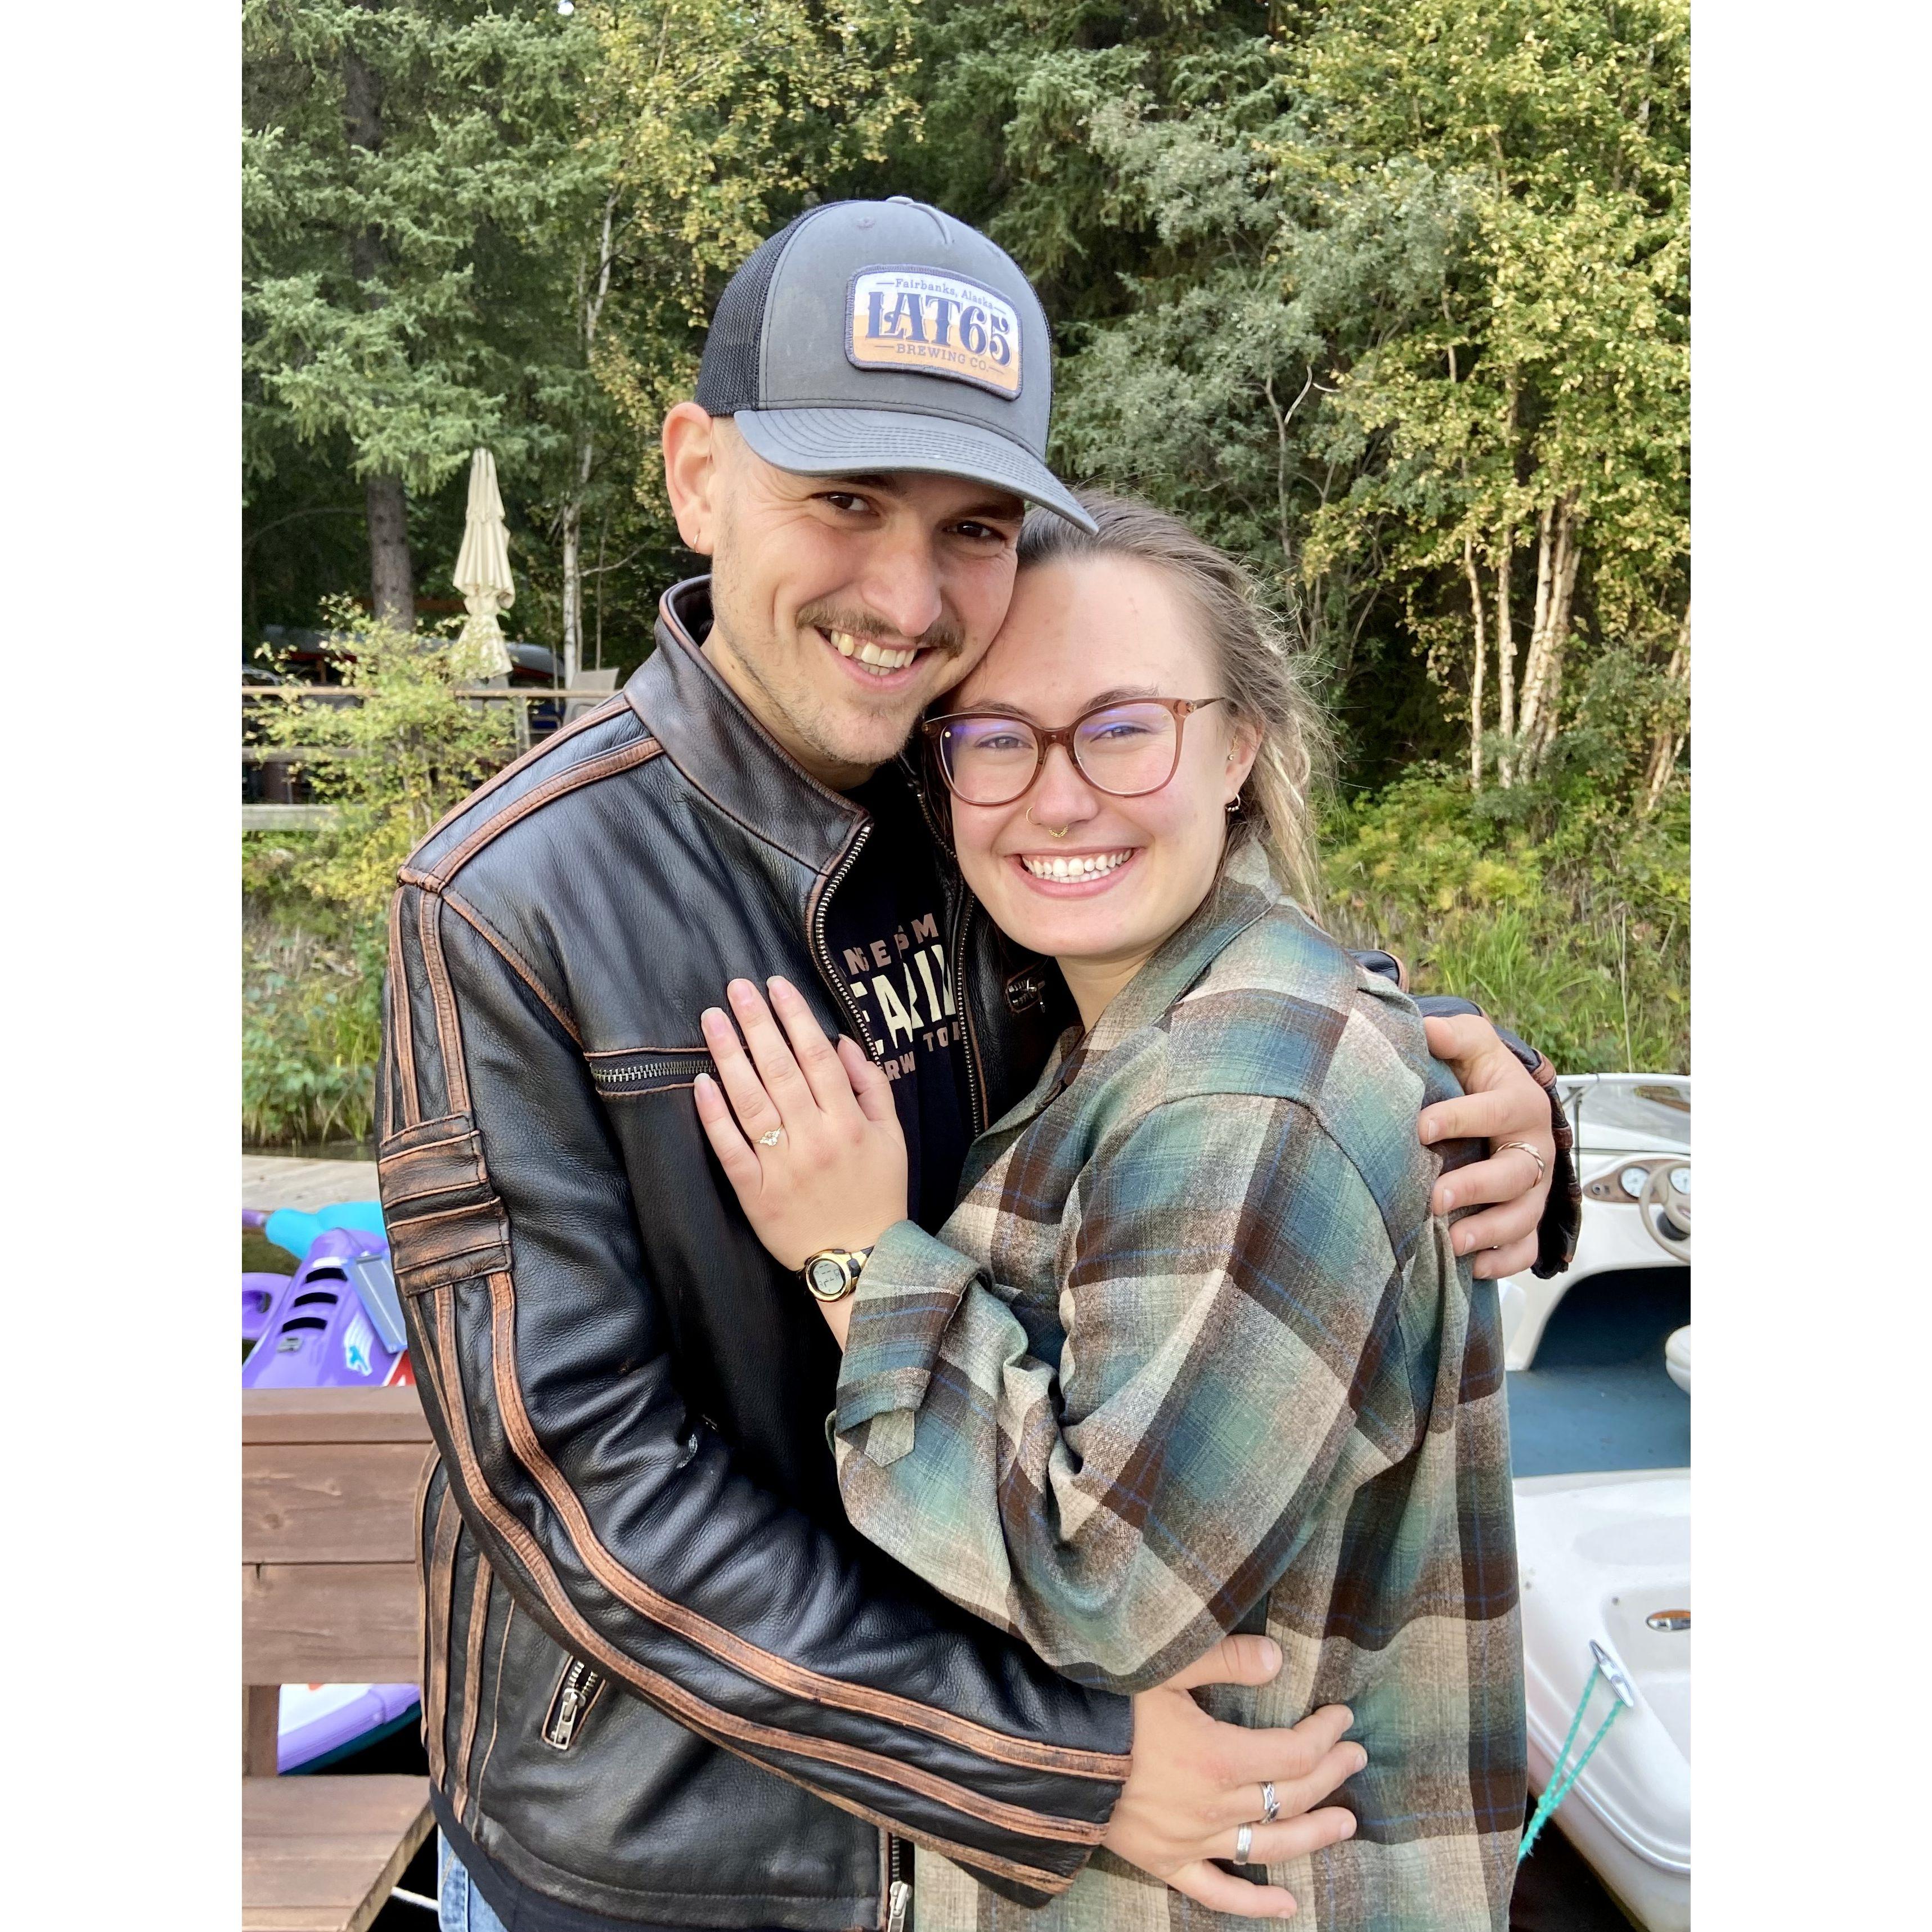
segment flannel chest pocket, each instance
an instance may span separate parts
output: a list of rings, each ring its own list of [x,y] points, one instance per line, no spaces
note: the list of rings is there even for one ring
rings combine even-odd
[[[510,1263],[507,1216],[488,1180],[478,1136],[468,1114],[454,1114],[419,1124],[385,1138],[377,1150],[379,1186],[394,1270],[400,1290],[410,1294],[506,1269]]]

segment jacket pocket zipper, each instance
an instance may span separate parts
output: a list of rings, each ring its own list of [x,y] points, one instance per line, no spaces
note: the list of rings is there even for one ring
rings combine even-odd
[[[904,1873],[908,1860],[905,1842],[895,1837],[888,1836],[888,1878],[886,1932],[904,1932],[912,1895],[912,1886]]]
[[[592,1084],[602,1093],[614,1095],[651,1091],[668,1086],[688,1086],[699,1072],[716,1076],[716,1067],[710,1054],[701,1050],[671,1054],[644,1053],[614,1057],[608,1061],[591,1061]]]
[[[572,1659],[566,1668],[554,1694],[542,1732],[543,1742],[560,1752],[569,1750],[579,1727],[608,1682],[603,1673],[580,1660]]]

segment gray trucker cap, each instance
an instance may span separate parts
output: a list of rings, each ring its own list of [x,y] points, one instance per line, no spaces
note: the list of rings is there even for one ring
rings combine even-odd
[[[736,272],[718,303],[704,352],[695,400],[710,415],[732,416],[752,451],[777,467],[808,476],[915,470],[984,482],[1041,504],[1090,532],[1094,523],[1045,464],[1052,383],[1048,324],[1030,283],[1009,256],[976,231],[926,204],[898,197],[830,203],[808,211],[762,244]]]

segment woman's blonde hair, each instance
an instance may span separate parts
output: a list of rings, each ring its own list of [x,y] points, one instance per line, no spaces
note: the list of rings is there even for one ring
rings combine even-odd
[[[1090,489],[1076,494],[1097,527],[1091,536],[1048,510],[1034,508],[1025,518],[1018,548],[1019,568],[1114,556],[1135,559],[1164,572],[1198,617],[1201,637],[1214,654],[1230,710],[1259,733],[1259,749],[1241,793],[1228,849],[1246,836],[1262,841],[1279,880],[1306,910],[1318,917],[1321,898],[1314,794],[1328,771],[1331,744],[1322,710],[1306,686],[1281,626],[1261,603],[1251,574],[1238,561],[1197,536],[1178,518],[1148,503]]]

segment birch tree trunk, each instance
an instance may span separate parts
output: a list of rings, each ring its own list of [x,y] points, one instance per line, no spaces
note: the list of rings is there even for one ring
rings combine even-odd
[[[1534,622],[1525,667],[1516,764],[1517,776],[1526,781],[1534,777],[1555,736],[1564,650],[1568,634],[1575,580],[1580,556],[1574,495],[1546,505],[1539,520],[1538,573]]]
[[[566,688],[576,686],[582,653],[582,577],[580,548],[581,500],[574,492],[566,503],[562,513],[562,632],[563,684]]]
[[[1470,752],[1472,791],[1480,791],[1483,780],[1482,734],[1486,656],[1484,600],[1475,562],[1472,538],[1466,534],[1463,548],[1463,563],[1470,595],[1474,637],[1474,658],[1471,689],[1470,712],[1471,721]]]
[[[584,611],[581,532],[583,503],[595,466],[596,446],[587,428],[579,437],[572,486],[560,516],[562,556],[562,611],[564,680],[566,687],[576,684],[583,656]],[[603,307],[608,294],[612,271],[611,238],[617,197],[614,190],[608,196],[602,218],[597,262],[593,269],[578,275],[580,335],[586,366],[590,363]]]
[[[1672,718],[1658,726],[1646,777],[1644,796],[1638,811],[1640,817],[1648,817],[1654,811],[1667,784],[1682,745],[1684,734]],[[1680,688],[1688,684],[1691,614],[1688,606],[1666,674],[1667,684]]]
[[[1514,530],[1504,530],[1497,571],[1496,592],[1497,649],[1498,672],[1498,731],[1504,744],[1498,758],[1498,777],[1504,789],[1513,785],[1515,764],[1510,750],[1515,733],[1515,664],[1510,580],[1513,563]]]

